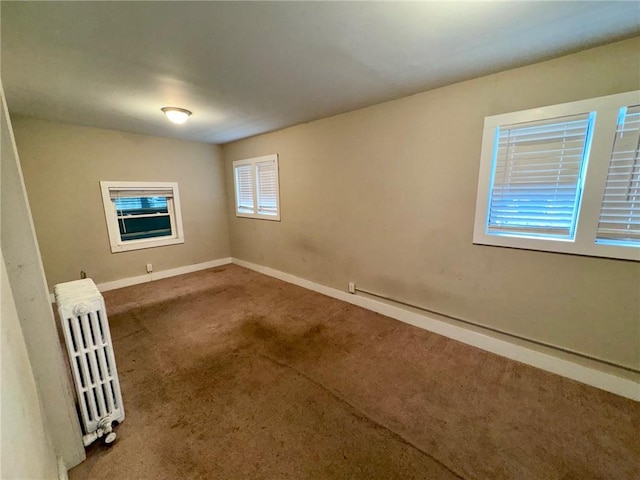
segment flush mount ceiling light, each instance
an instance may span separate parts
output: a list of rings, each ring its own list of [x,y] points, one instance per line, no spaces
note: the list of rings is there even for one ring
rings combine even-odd
[[[163,107],[160,111],[164,112],[168,119],[172,122],[178,124],[183,124],[189,117],[193,113],[190,111],[182,108],[174,107]]]

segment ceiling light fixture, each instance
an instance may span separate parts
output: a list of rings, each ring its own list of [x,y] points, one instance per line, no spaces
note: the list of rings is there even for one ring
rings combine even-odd
[[[189,117],[193,113],[190,111],[182,108],[174,107],[163,107],[160,111],[164,112],[168,119],[172,122],[178,124],[183,124]]]

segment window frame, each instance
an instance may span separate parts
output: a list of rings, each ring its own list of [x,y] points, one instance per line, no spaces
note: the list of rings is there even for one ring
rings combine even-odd
[[[611,155],[613,148],[620,109],[640,103],[640,90],[624,93],[485,117],[481,153],[473,237],[474,244],[582,255],[640,261],[640,248],[630,245],[623,246],[596,242],[597,229]],[[495,156],[498,127],[520,123],[537,121],[591,112],[595,113],[590,149],[583,165],[582,184],[578,186],[582,191],[578,199],[574,239],[550,238],[505,232],[495,233],[488,233],[488,218]]]
[[[174,182],[145,182],[123,181],[100,181],[101,192],[111,251],[113,253],[172,245],[184,243],[184,237],[178,183]],[[122,240],[119,229],[117,212],[110,193],[111,190],[147,190],[151,192],[159,190],[172,190],[172,196],[166,200],[170,220],[172,235],[168,236],[128,240]]]
[[[250,218],[274,221],[281,221],[281,215],[279,179],[279,158],[278,154],[271,154],[258,157],[238,160],[232,162],[232,170],[234,186],[234,194],[235,216],[241,218]],[[257,172],[258,164],[272,161],[275,163],[275,170],[276,180],[275,184],[276,196],[276,215],[259,213],[260,209],[258,202],[260,197],[258,190]],[[251,177],[252,187],[253,213],[245,212],[239,210],[239,194],[237,177],[236,172],[236,168],[247,165],[251,165]]]

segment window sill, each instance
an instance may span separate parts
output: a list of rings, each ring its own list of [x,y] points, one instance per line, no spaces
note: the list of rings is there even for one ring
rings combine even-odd
[[[236,217],[241,218],[261,219],[262,220],[275,221],[280,222],[280,217],[278,214],[277,216],[254,214],[240,213],[236,213]]]
[[[537,238],[506,234],[498,235],[489,235],[482,233],[476,233],[473,238],[473,244],[498,247],[502,247],[558,253],[636,261],[640,261],[640,247],[620,246],[621,245],[596,243],[594,239],[590,238],[581,240]]]
[[[115,245],[111,245],[111,253],[118,253],[128,251],[166,246],[180,244],[184,244],[184,238],[166,238],[168,239],[138,240],[121,243]]]

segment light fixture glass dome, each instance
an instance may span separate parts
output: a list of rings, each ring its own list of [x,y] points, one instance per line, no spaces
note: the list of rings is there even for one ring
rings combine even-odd
[[[164,107],[160,109],[165,113],[165,114],[170,121],[177,124],[183,124],[189,117],[193,113],[190,111],[182,108],[174,107]]]

